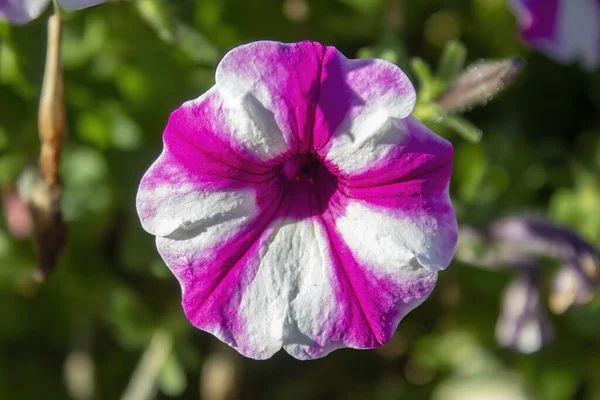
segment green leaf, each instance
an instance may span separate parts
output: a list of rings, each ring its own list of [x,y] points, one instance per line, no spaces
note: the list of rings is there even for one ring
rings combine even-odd
[[[419,97],[418,95],[419,102],[424,103],[430,102],[434,97],[434,83],[430,67],[426,62],[419,58],[413,58],[411,61],[411,67],[414,72],[419,83],[418,92],[419,90]]]
[[[446,45],[443,50],[440,62],[439,63],[436,77],[440,86],[443,87],[447,86],[460,72],[464,67],[466,59],[467,51],[464,45],[457,41],[449,41]]]
[[[445,115],[442,120],[441,123],[445,125],[449,128],[453,130],[462,136],[467,140],[471,142],[478,142],[481,140],[482,134],[481,130],[474,126],[474,125],[464,118],[456,115]]]

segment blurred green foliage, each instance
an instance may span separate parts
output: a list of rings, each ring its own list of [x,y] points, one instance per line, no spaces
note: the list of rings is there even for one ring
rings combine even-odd
[[[481,143],[470,143],[456,133],[456,127],[431,122],[432,129],[454,142],[456,155],[451,191],[460,223],[483,224],[509,213],[541,214],[573,227],[600,248],[600,72],[586,74],[576,66],[562,66],[524,48],[518,39],[514,18],[503,0],[141,0],[125,3],[112,3],[65,15],[63,52],[69,133],[62,160],[64,184],[64,213],[69,225],[69,242],[54,276],[38,286],[30,277],[37,261],[31,240],[11,238],[4,218],[0,223],[0,399],[118,399],[146,354],[162,354],[162,363],[149,374],[151,393],[158,387],[157,398],[198,398],[208,383],[199,376],[215,354],[227,354],[237,372],[236,388],[241,398],[280,399],[484,399],[492,393],[505,393],[503,399],[600,399],[600,300],[553,319],[558,332],[555,344],[527,357],[496,347],[494,332],[501,292],[511,276],[507,273],[484,271],[457,262],[441,275],[433,296],[405,319],[391,343],[375,351],[340,350],[319,361],[301,363],[282,353],[265,362],[250,361],[220,346],[214,338],[191,327],[181,311],[179,287],[156,252],[152,236],[142,231],[134,208],[138,179],[160,152],[162,131],[170,112],[186,100],[197,97],[214,83],[214,67],[224,52],[237,45],[259,39],[294,41],[310,39],[334,45],[350,57],[382,57],[399,65],[414,78],[439,62],[444,44],[459,39],[468,49],[468,62],[522,55],[528,63],[517,83],[485,107],[476,108],[462,116],[484,132]],[[24,168],[35,163],[39,148],[36,125],[37,104],[45,57],[45,16],[21,28],[0,23],[0,186],[8,191]],[[157,333],[168,340],[156,351]],[[410,67],[413,56],[420,59],[417,72]]]

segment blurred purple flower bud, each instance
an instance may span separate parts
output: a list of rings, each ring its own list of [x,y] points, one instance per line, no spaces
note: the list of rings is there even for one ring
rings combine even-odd
[[[517,253],[541,256],[557,256],[570,263],[576,263],[578,259],[587,255],[597,256],[595,249],[575,232],[570,229],[559,226],[549,221],[540,218],[522,217],[509,217],[497,221],[490,226],[489,231],[490,237],[497,241],[509,242]],[[597,270],[597,265],[593,268]]]
[[[598,277],[600,269],[600,263],[595,249],[575,232],[567,228],[561,227],[540,219],[509,218],[493,224],[490,229],[491,236],[498,240],[513,242],[512,246],[516,253],[530,252],[532,256],[555,256],[564,260],[567,264],[553,278],[552,289],[549,300],[551,310],[555,313],[562,313],[574,304],[588,304],[593,298],[598,285]]]
[[[479,230],[467,225],[461,225],[459,229],[460,242],[457,251],[457,258],[462,261],[490,268],[508,267],[517,268],[534,263],[541,257],[557,258],[562,260],[576,269],[583,279],[587,280],[590,286],[595,287],[600,275],[600,264],[597,251],[574,231],[540,218],[522,217],[508,217],[494,222],[485,229]]]
[[[525,354],[536,352],[544,345],[552,341],[554,336],[553,328],[539,300],[539,293],[537,285],[537,274],[529,270],[517,277],[506,287],[503,297],[500,316],[496,328],[496,337],[499,344]]]
[[[549,300],[550,309],[557,314],[562,313],[575,304],[588,304],[594,297],[600,274],[600,264],[596,250],[575,232],[569,229],[540,218],[522,217],[508,217],[497,221],[480,230],[464,225],[459,227],[459,241],[456,254],[458,260],[489,269],[509,268],[519,272],[519,277],[508,286],[504,295],[502,309],[496,330],[497,340],[501,345],[512,348],[522,353],[536,352],[544,344],[552,340],[553,331],[544,308],[540,305],[537,285],[540,258],[554,258],[561,259],[565,265],[554,275]]]
[[[532,267],[536,270],[538,258],[547,257],[561,259],[566,265],[553,277],[552,288],[549,298],[550,309],[557,314],[562,313],[575,304],[588,304],[593,298],[598,286],[600,274],[600,262],[596,250],[575,232],[570,229],[559,226],[541,218],[521,217],[509,217],[494,222],[486,230],[477,230],[469,226],[460,226],[459,231],[460,240],[456,255],[459,260],[488,268],[510,268],[522,270]]]

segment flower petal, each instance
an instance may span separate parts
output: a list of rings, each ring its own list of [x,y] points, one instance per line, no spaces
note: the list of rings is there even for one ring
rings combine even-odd
[[[184,307],[189,318],[196,326],[214,334],[246,356],[257,359],[267,359],[282,348],[298,359],[312,359],[322,357],[339,347],[374,348],[390,340],[400,319],[427,297],[435,285],[436,275],[423,269],[399,276],[371,271],[354,260],[338,236],[331,238],[326,221],[315,218],[300,220],[276,218],[239,261],[211,292],[209,300],[203,300],[206,292],[202,287],[214,288],[214,271],[206,276],[180,279],[184,287]],[[196,274],[197,269],[187,271]]]
[[[438,273],[421,266],[413,259],[401,265],[381,265],[370,259],[359,258],[363,253],[353,251],[357,246],[346,241],[333,216],[338,210],[332,204],[329,212],[302,219],[277,217],[261,239],[261,243],[267,243],[266,249],[257,253],[258,266],[242,296],[238,325],[241,329],[235,338],[235,346],[243,355],[261,359],[271,357],[281,346],[297,359],[312,359],[322,357],[341,346],[361,349],[378,347],[391,339],[400,320],[409,312],[424,301],[434,288]],[[290,215],[305,199],[298,199],[298,205],[293,200],[287,203],[288,210],[280,210],[286,216]],[[387,253],[395,261],[397,254]],[[331,202],[345,201],[338,197]],[[373,237],[373,229],[368,233]],[[415,238],[407,238],[411,243]],[[385,263],[392,264],[388,258]]]
[[[453,257],[457,235],[457,227],[453,214],[441,215],[432,215],[427,213],[403,215],[400,211],[393,213],[388,210],[376,210],[359,201],[353,200],[348,202],[343,215],[337,219],[336,225],[342,237],[358,260],[364,263],[371,264],[379,270],[392,274],[401,274],[414,269],[425,268],[431,271],[436,271],[446,268]]]
[[[337,224],[346,241],[362,259],[376,261],[380,265],[395,269],[412,262],[413,256],[420,265],[433,271],[443,269],[449,264],[454,254],[457,238],[457,223],[448,192],[452,164],[453,150],[450,143],[430,131],[412,116],[398,122],[405,138],[404,143],[389,150],[387,155],[369,169],[357,174],[347,175],[340,183],[340,191],[350,199]]]
[[[536,48],[562,63],[569,63],[580,60],[585,68],[592,69],[600,65],[600,2],[596,0],[573,1],[569,0],[511,0],[510,4],[515,12],[522,30],[523,39]]]
[[[202,232],[207,235],[213,232],[207,229],[214,226],[228,231],[240,228],[250,217],[258,215],[259,208],[256,202],[256,191],[240,185],[236,188],[232,182],[216,181],[204,182],[182,165],[167,149],[166,149],[145,175],[141,183],[137,197],[138,212],[144,229],[153,234],[160,236],[169,236],[180,239],[193,237]],[[220,184],[221,188],[214,187]]]
[[[391,149],[404,141],[404,136],[396,127],[396,123],[410,114],[414,108],[416,100],[416,94],[413,86],[407,76],[396,66],[383,60],[369,59],[349,60],[337,51],[328,51],[324,60],[319,101],[315,121],[315,146],[325,160],[344,173],[351,173],[365,169],[372,163],[384,158]]]
[[[320,357],[337,348],[330,336],[333,327],[329,322],[335,318],[338,305],[335,296],[332,264],[327,252],[328,244],[327,235],[322,226],[311,219],[296,221],[292,219],[277,219],[270,229],[268,243],[261,255],[254,277],[242,296],[240,307],[240,325],[244,327],[238,338],[238,350],[247,356],[260,359],[269,358],[283,346],[286,350],[297,358],[303,359]]]
[[[558,40],[557,22],[559,17],[559,12],[561,0],[509,0],[509,4],[515,13],[522,30],[522,34],[524,39],[531,42],[539,41],[540,43],[545,42],[549,44],[557,44]]]
[[[215,91],[210,91],[195,101],[186,103],[172,114],[164,134],[165,149],[163,153],[144,176],[140,185],[137,200],[138,211],[144,228],[151,233],[161,236],[173,235],[180,239],[205,234],[208,226],[232,229],[236,228],[258,214],[261,208],[275,193],[270,181],[273,175],[266,167],[255,164],[250,156],[235,151],[236,144],[226,140],[226,126],[220,123],[223,116],[220,100]]]
[[[196,100],[186,103],[172,114],[164,134],[164,151],[142,179],[137,198],[137,208],[144,228],[157,236],[157,245],[159,252],[182,286],[184,312],[194,325],[214,334],[222,340],[234,346],[241,330],[235,323],[242,291],[256,269],[257,254],[264,246],[263,233],[277,213],[282,197],[275,170],[264,163],[258,163],[254,155],[244,150],[231,134],[225,120],[222,98],[214,88]]]
[[[319,93],[319,83],[317,79],[320,75],[322,53],[326,50],[322,45],[311,42],[305,42],[290,44],[262,41],[240,46],[230,51],[219,64],[216,73],[216,87],[223,97],[228,121],[237,140],[249,151],[255,152],[262,161],[280,156],[291,149],[307,149],[310,143],[314,121],[314,111]]]
[[[335,323],[338,330],[331,336],[333,341],[338,340],[346,346],[361,349],[378,347],[388,342],[393,335],[401,319],[426,299],[434,288],[437,278],[437,274],[413,262],[394,268],[379,264],[375,258],[367,259],[360,250],[364,248],[346,240],[348,235],[344,225],[334,218],[335,212],[328,212],[322,218],[327,228],[332,251],[331,256],[334,261],[337,286],[337,302],[342,305],[342,313]],[[375,226],[378,220],[373,220],[370,225]],[[385,227],[381,230],[385,233]]]
[[[559,15],[558,27],[563,49],[557,56],[559,60],[568,61],[580,60],[584,68],[591,69],[596,68],[600,63],[600,2],[596,0],[574,2],[567,0],[562,0]]]
[[[184,240],[178,240],[167,237],[157,237],[157,249],[180,283],[182,290],[182,304],[187,317],[196,327],[211,333],[233,347],[248,347],[240,340],[244,338],[245,329],[239,322],[241,295],[256,274],[259,256],[268,245],[267,234],[263,234],[269,225],[279,207],[275,204],[254,218],[247,224],[236,231],[230,231],[219,240],[209,240],[217,236],[209,232]],[[257,354],[248,350],[250,356]]]
[[[269,166],[261,163],[252,151],[247,151],[237,139],[227,123],[222,96],[214,87],[198,98],[185,103],[177,110],[171,116],[163,137],[166,146],[185,166],[189,170],[209,181],[214,177],[219,177],[242,181],[257,182],[263,181],[270,170]]]
[[[239,233],[220,243],[205,246],[199,236],[189,240],[157,239],[159,251],[182,285],[184,310],[189,319],[197,327],[210,332],[248,357],[259,359],[269,358],[283,346],[287,352],[299,359],[319,358],[340,347],[374,348],[390,340],[400,319],[424,300],[434,287],[437,273],[421,268],[403,271],[385,271],[357,261],[336,230],[333,221],[314,217],[300,220],[283,217],[295,206],[294,202],[284,203],[289,209],[284,211],[279,201]]]
[[[17,24],[24,24],[40,16],[47,7],[51,0],[0,0],[0,19],[6,19]]]

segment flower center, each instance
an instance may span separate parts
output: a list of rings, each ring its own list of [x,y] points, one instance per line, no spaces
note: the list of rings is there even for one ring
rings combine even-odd
[[[336,192],[338,184],[338,180],[336,176],[331,173],[318,157],[312,154],[296,155],[288,159],[281,164],[281,187],[286,193],[288,200],[293,202],[292,209],[292,213],[296,216],[300,218],[322,213],[328,206],[330,197]]]
[[[298,184],[309,184],[313,185],[316,183],[317,175],[322,175],[327,170],[320,162],[317,157],[311,154],[305,154],[303,155],[296,155],[287,160],[283,164],[283,174],[288,181],[293,185]]]
[[[312,168],[311,164],[307,163],[303,163],[300,169],[300,173],[305,176],[311,176],[312,172]]]

